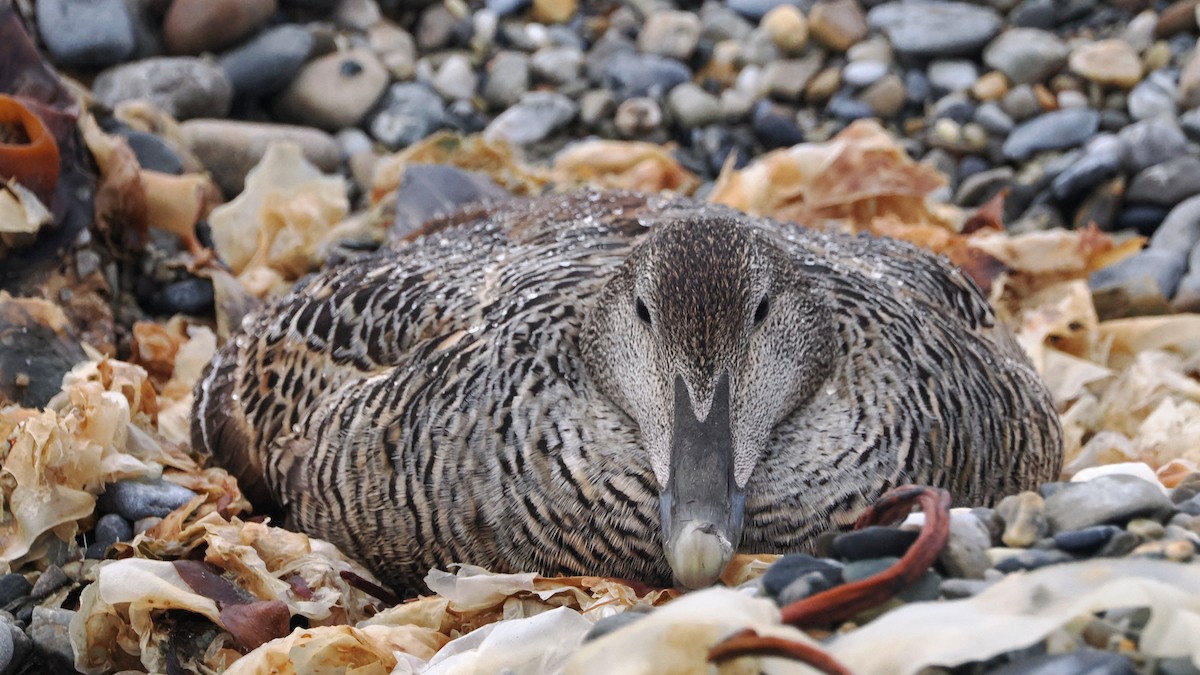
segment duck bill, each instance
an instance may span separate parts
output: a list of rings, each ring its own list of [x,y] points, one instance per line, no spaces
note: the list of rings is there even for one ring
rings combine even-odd
[[[704,420],[697,419],[691,398],[681,377],[675,379],[673,425],[670,446],[670,477],[660,496],[664,551],[678,583],[689,588],[707,587],[716,581],[736,551],[741,535],[745,493],[738,489],[734,478],[733,441],[731,428],[729,379],[727,374],[722,374],[715,389],[712,406]]]

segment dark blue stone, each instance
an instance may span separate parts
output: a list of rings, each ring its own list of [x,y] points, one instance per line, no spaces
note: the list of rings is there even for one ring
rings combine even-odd
[[[639,54],[622,51],[613,55],[604,66],[603,77],[605,86],[613,92],[616,99],[620,101],[637,96],[648,96],[661,99],[674,87],[691,79],[691,72],[687,66],[680,61],[651,54]]]
[[[215,294],[211,280],[204,278],[190,277],[167,285],[152,295],[148,304],[151,311],[162,314],[205,315],[213,310],[215,299]]]
[[[848,122],[860,119],[874,117],[874,112],[868,104],[840,91],[832,97],[827,107],[827,112],[841,120]]]
[[[1113,152],[1090,152],[1072,164],[1055,178],[1051,185],[1052,194],[1059,202],[1067,202],[1081,198],[1099,184],[1115,176],[1120,171],[1121,163],[1119,156]]]
[[[1143,236],[1150,236],[1165,219],[1169,211],[1167,207],[1151,205],[1132,205],[1124,208],[1119,215],[1117,221],[1118,229],[1133,229]]]
[[[797,6],[800,4],[794,0],[727,0],[726,6],[746,18],[757,22],[771,10],[780,5],[787,4]]]
[[[887,557],[902,557],[919,535],[918,531],[900,529],[889,527],[872,526],[858,530],[841,534],[834,538],[832,545],[834,552],[839,558],[851,561]]]
[[[5,608],[15,601],[27,597],[30,593],[32,589],[32,585],[23,575],[15,573],[0,575],[0,608]]]
[[[1063,563],[1075,560],[1072,556],[1062,551],[1030,549],[1005,559],[994,565],[995,569],[1006,574],[1022,570],[1033,570],[1050,565]]]
[[[761,106],[756,110],[752,124],[756,137],[766,150],[770,150],[782,147],[788,147],[801,143],[805,140],[803,133],[796,124],[793,115],[782,113],[774,109],[769,104]]]
[[[966,155],[960,161],[958,167],[958,172],[959,182],[971,176],[990,169],[991,165],[983,158],[973,155]]]
[[[119,514],[126,519],[132,522],[148,517],[165,517],[176,508],[185,504],[197,495],[185,487],[160,479],[152,481],[123,480],[109,485],[97,501],[97,508],[103,512]]]
[[[1098,112],[1090,109],[1074,108],[1045,113],[1018,125],[1004,142],[1003,151],[1007,158],[1020,161],[1025,159],[1038,152],[1071,148],[1081,144],[1095,135],[1099,128],[1100,116]]]
[[[122,132],[137,158],[141,168],[164,173],[178,175],[183,173],[184,169],[183,163],[166,142],[156,135],[142,131],[131,130]]]
[[[309,59],[315,40],[309,31],[299,25],[283,25],[263,32],[245,44],[223,55],[219,61],[238,97],[249,99],[259,99],[280,91],[291,81],[298,70]]]
[[[1101,525],[1068,532],[1062,532],[1053,537],[1055,547],[1068,552],[1081,555],[1089,555],[1097,551],[1110,541],[1117,533],[1121,532],[1121,528],[1111,525]]]

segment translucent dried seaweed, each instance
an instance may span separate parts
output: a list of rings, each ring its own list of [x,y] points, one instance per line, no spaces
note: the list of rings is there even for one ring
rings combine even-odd
[[[671,156],[669,148],[656,144],[633,141],[601,140],[586,140],[569,146],[556,155],[553,164],[552,176],[559,189],[568,189],[581,185],[652,192],[668,191],[688,195],[700,185],[700,180]]]
[[[405,149],[381,159],[376,166],[370,196],[372,204],[379,203],[399,187],[403,179],[405,167],[410,164],[443,164],[486,175],[496,183],[516,195],[531,195],[540,193],[550,178],[544,172],[519,161],[509,145],[503,142],[490,141],[479,135],[466,137],[450,132],[439,132]]]

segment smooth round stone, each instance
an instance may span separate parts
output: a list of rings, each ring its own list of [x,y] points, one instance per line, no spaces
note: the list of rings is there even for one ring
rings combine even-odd
[[[991,546],[990,534],[987,527],[972,514],[951,512],[950,536],[939,558],[945,571],[953,577],[982,580],[990,564],[985,551]]]
[[[32,590],[32,585],[23,574],[9,573],[0,575],[0,607],[4,607],[11,604],[15,601],[28,596]]]
[[[950,93],[969,90],[978,80],[978,71],[976,65],[970,60],[947,60],[943,59],[931,62],[926,71],[930,83],[941,91]]]
[[[168,52],[175,55],[198,55],[205,52],[217,51],[236,43],[262,26],[277,10],[276,0],[172,0],[163,20],[162,36],[164,44]]]
[[[137,46],[133,22],[124,0],[36,0],[36,13],[38,31],[55,62],[68,67],[92,69],[106,67],[123,61],[132,56]]]
[[[1050,565],[1073,561],[1074,557],[1062,551],[1052,550],[1028,549],[999,561],[992,567],[1001,572],[1007,574],[1018,571],[1027,570],[1033,570]]]
[[[1000,103],[1003,110],[1018,123],[1034,117],[1042,112],[1042,107],[1032,87],[1028,85],[1020,85],[1007,91],[1003,96]]]
[[[121,102],[132,100],[147,100],[178,120],[184,120],[200,117],[224,117],[229,111],[232,100],[232,86],[221,68],[202,59],[190,57],[156,57],[117,66],[104,71],[94,80],[92,91],[97,100],[109,108],[114,108]]]
[[[36,600],[44,598],[66,585],[71,581],[67,574],[57,565],[51,565],[39,575],[30,592],[30,597]]]
[[[910,104],[921,105],[926,101],[931,98],[933,93],[931,82],[924,72],[919,70],[913,69],[906,72],[904,78],[904,83],[907,94],[907,99]]]
[[[1124,208],[1118,216],[1117,225],[1119,229],[1133,229],[1143,236],[1150,236],[1164,221],[1168,212],[1167,208],[1158,206],[1135,204]]]
[[[414,38],[406,31],[399,27],[386,21],[380,21],[367,29],[367,39],[368,45],[384,67],[395,80],[411,80],[415,75],[417,59],[417,49]]]
[[[97,508],[107,513],[117,513],[128,520],[133,521],[150,516],[165,517],[173,510],[187,503],[197,495],[185,487],[159,479],[151,481],[122,480],[109,485],[97,501]]]
[[[0,619],[0,673],[9,673],[16,672],[14,665],[16,650],[13,637],[13,631],[10,630],[10,625],[6,619]]]
[[[1121,532],[1121,528],[1113,525],[1099,525],[1078,530],[1063,532],[1056,534],[1053,539],[1055,547],[1076,555],[1089,555],[1093,554],[1109,542],[1117,533]]]
[[[844,52],[867,36],[868,27],[859,4],[856,0],[818,0],[809,12],[809,29],[813,37],[835,51]]]
[[[773,61],[764,68],[762,76],[762,87],[773,97],[779,100],[797,102],[802,98],[806,85],[821,69],[824,58],[818,51],[804,58]]]
[[[829,102],[827,106],[827,112],[841,120],[848,122],[871,117],[875,114],[870,105],[840,91]]]
[[[935,103],[931,112],[933,119],[950,119],[961,125],[971,121],[974,116],[976,107],[972,101],[963,93],[945,95]]]
[[[261,161],[271,143],[290,142],[299,146],[306,160],[326,172],[336,171],[340,161],[339,149],[333,138],[327,133],[308,127],[218,119],[203,119],[185,122],[180,126],[183,136],[192,151],[209,172],[227,197],[232,198],[242,191],[247,174]]]
[[[1003,136],[1011,132],[1015,125],[1014,121],[1004,112],[1000,106],[992,102],[988,102],[977,107],[974,116],[974,121],[991,133]]]
[[[746,18],[756,22],[760,20],[769,12],[773,9],[781,5],[798,5],[797,0],[728,0],[725,4],[729,9]]]
[[[214,288],[210,279],[191,277],[170,283],[153,293],[146,302],[146,308],[155,313],[165,315],[182,314],[192,316],[200,316],[209,313],[213,310],[215,298]]]
[[[906,93],[902,80],[898,75],[889,73],[863,90],[859,95],[859,99],[868,105],[876,115],[882,118],[889,118],[899,114],[906,101]]]
[[[504,109],[516,104],[530,88],[530,57],[520,52],[512,51],[501,51],[487,64],[487,72],[482,94],[489,105],[497,109]]]
[[[222,55],[219,61],[231,83],[237,96],[250,99],[259,99],[283,90],[308,59],[313,50],[314,40],[312,34],[301,26],[289,24],[266,30],[241,46]]]
[[[809,580],[808,583],[820,590],[840,584],[842,580],[842,565],[834,561],[815,557],[805,554],[788,554],[771,565],[761,579],[765,594],[777,599],[785,590],[799,580]]]
[[[728,40],[737,42],[744,41],[755,27],[741,15],[727,5],[732,3],[705,3],[701,8],[699,14],[702,25],[701,39],[717,43]],[[785,3],[776,6],[792,6]],[[755,21],[760,21],[756,16]]]
[[[534,53],[530,61],[531,69],[535,76],[542,80],[557,85],[564,85],[579,78],[584,62],[584,53],[576,47],[562,46],[550,46],[540,49]]]
[[[1122,144],[1122,157],[1125,168],[1133,173],[1187,153],[1187,140],[1177,122],[1171,116],[1159,116],[1129,125],[1120,131],[1118,136]]]
[[[996,506],[995,514],[1006,524],[1001,539],[1006,546],[1021,548],[1031,546],[1046,534],[1045,505],[1043,498],[1038,493],[1028,491],[1006,497]]]
[[[658,10],[649,15],[639,34],[637,45],[642,52],[685,61],[689,59],[697,47],[702,29],[701,21],[694,13],[674,10]]]
[[[841,78],[844,83],[855,88],[865,87],[875,82],[888,73],[888,65],[877,61],[855,61],[848,64],[842,69]]]
[[[165,141],[155,134],[134,130],[124,130],[120,133],[126,140],[136,156],[139,164],[142,168],[163,173],[178,175],[184,173],[184,166],[182,161]]]
[[[941,581],[940,592],[941,596],[949,600],[969,598],[979,594],[993,585],[993,582],[980,579],[952,578],[948,578]]]
[[[961,181],[989,170],[991,167],[987,160],[975,155],[967,155],[962,157],[958,164],[957,172],[958,180]]]
[[[1129,306],[1132,311],[1160,306],[1163,301],[1173,296],[1187,270],[1187,256],[1180,252],[1188,249],[1167,250],[1151,248],[1090,274],[1088,281],[1090,289],[1097,298],[1098,307],[1102,306],[1104,296],[1117,296],[1123,306]],[[1088,521],[1069,520],[1068,525],[1091,524],[1106,522],[1118,522],[1121,518],[1112,516],[1097,520],[1096,513],[1122,512],[1107,501],[1093,508],[1082,511],[1078,518],[1092,518]]]
[[[899,559],[895,557],[886,557],[849,562],[842,568],[842,575],[845,583],[851,583],[865,579],[885,571],[897,563]],[[926,571],[918,580],[898,592],[895,596],[906,602],[932,601],[938,598],[941,579],[937,574],[931,571]]]
[[[1070,54],[1069,63],[1071,71],[1089,80],[1105,86],[1115,86],[1128,89],[1137,84],[1142,76],[1142,64],[1136,52],[1125,41],[1118,39],[1108,39],[1079,46]]]
[[[314,60],[304,66],[276,101],[275,109],[284,120],[328,130],[357,125],[382,96],[388,83],[388,72],[370,51],[363,49],[353,49],[341,52],[335,52]]]
[[[1144,517],[1164,518],[1174,511],[1171,502],[1156,485],[1137,477],[1126,475],[1106,475],[1085,482],[1071,483],[1060,492],[1045,500],[1045,516],[1053,532],[1077,530],[1099,524],[1123,524],[1135,518]],[[1122,263],[1134,261],[1149,251],[1143,251],[1141,255],[1125,259]],[[1093,280],[1099,275],[1119,265],[1115,265],[1092,275]]]
[[[1187,110],[1200,106],[1200,50],[1193,50],[1191,55],[1187,60],[1180,75],[1179,88],[1180,105]]]
[[[870,10],[867,16],[868,25],[887,34],[895,50],[902,54],[915,57],[959,56],[975,54],[1001,31],[1001,17],[993,9],[962,2],[935,2],[931,0],[901,0],[880,5]]]
[[[532,144],[546,139],[555,132],[564,128],[575,118],[579,111],[576,103],[564,95],[552,92],[530,92],[524,96],[518,104],[510,108],[493,120],[483,133],[488,140],[504,140],[511,144],[521,146]]]
[[[850,561],[886,557],[902,557],[919,535],[917,531],[904,530],[888,527],[873,526],[837,535],[832,543],[834,553],[841,559]]]
[[[603,83],[620,100],[637,96],[661,97],[678,85],[692,78],[688,67],[679,61],[651,54],[638,54],[627,52],[620,52],[610,57],[603,70]]]
[[[1176,97],[1174,85],[1169,80],[1164,83],[1161,79],[1153,76],[1136,85],[1130,93],[1127,102],[1129,114],[1135,120],[1144,120],[1163,115],[1175,116],[1177,112]]]
[[[98,519],[94,532],[95,542],[107,545],[131,540],[133,536],[132,524],[117,514],[110,513],[102,516]]]
[[[392,84],[378,107],[378,111],[370,120],[368,128],[372,136],[392,148],[406,147],[428,136],[447,124],[447,113],[441,98],[428,87],[422,84],[409,82]]]
[[[774,8],[763,17],[760,25],[778,49],[786,53],[795,53],[800,51],[808,44],[809,32],[808,22],[803,12],[793,5],[783,4]]]
[[[71,610],[41,607],[34,607],[32,613],[28,633],[34,647],[40,656],[48,662],[45,672],[73,672],[74,653],[70,637],[70,623],[76,612]]]
[[[485,7],[494,12],[500,17],[504,17],[516,14],[524,11],[531,6],[533,0],[486,0]]]
[[[996,37],[984,51],[984,61],[989,67],[1004,73],[1012,83],[1018,84],[1039,82],[1055,74],[1067,64],[1068,48],[1060,38],[1052,33],[1034,28],[1012,28]]]
[[[1003,153],[1008,159],[1021,161],[1038,152],[1071,148],[1084,142],[1099,130],[1100,114],[1092,109],[1069,109],[1046,113],[1032,119],[1015,128],[1003,144]]]
[[[1051,184],[1051,193],[1061,202],[1066,202],[1081,198],[1101,183],[1117,175],[1121,167],[1120,155],[1115,152],[1089,152],[1057,176]]]
[[[1049,654],[1025,660],[1019,660],[997,669],[988,671],[990,675],[1077,675],[1085,673],[1089,675],[1134,675],[1138,672],[1130,658],[1123,654],[1086,648],[1065,654]]]
[[[1009,14],[1008,19],[1011,26],[1018,27],[1037,28],[1047,30],[1053,29],[1058,24],[1058,0],[1024,0],[1015,7]]]
[[[444,60],[438,69],[431,83],[435,91],[448,101],[463,100],[471,98],[475,93],[478,82],[478,78],[472,65],[467,57],[461,54],[452,54]]]
[[[1190,197],[1200,194],[1200,159],[1192,155],[1184,155],[1147,168],[1135,175],[1126,191],[1125,200],[1129,202],[1171,207]]]
[[[720,100],[695,83],[686,82],[671,90],[667,98],[668,108],[672,116],[682,128],[687,129],[706,126],[719,121],[722,117],[722,112]]]

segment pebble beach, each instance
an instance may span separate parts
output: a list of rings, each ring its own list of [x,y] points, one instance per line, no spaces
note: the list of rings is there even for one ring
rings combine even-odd
[[[1018,675],[1200,674],[1200,315],[1200,167],[1200,4],[1195,0],[611,0],[3,0],[0,19],[0,253],[0,673],[377,673],[824,672]],[[821,537],[812,550],[785,555],[738,555],[717,588],[688,593],[611,579],[500,574],[473,567],[430,571],[428,596],[402,604],[335,548],[255,515],[234,479],[191,449],[192,387],[241,318],[312,273],[411,236],[429,218],[474,201],[542,194],[585,187],[681,193],[811,227],[902,238],[946,256],[979,284],[1047,383],[1066,432],[1061,480],[995,502],[948,509],[946,543],[894,598],[832,621],[787,625],[785,607],[877,576],[912,558],[935,518],[926,512]],[[812,646],[845,670],[759,653],[721,661],[709,652],[745,629]]]

